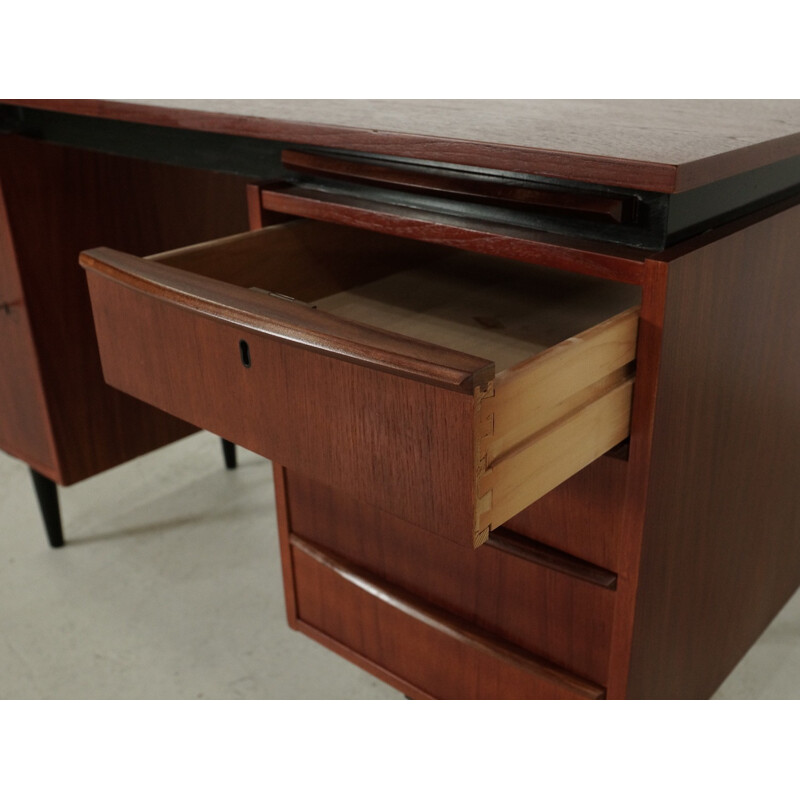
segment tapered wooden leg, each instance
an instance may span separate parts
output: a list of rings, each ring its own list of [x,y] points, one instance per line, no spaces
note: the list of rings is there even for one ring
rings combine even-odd
[[[224,439],[221,439],[223,453],[226,469],[235,469],[237,465],[236,451],[236,447],[234,443]]]
[[[59,504],[57,486],[53,481],[31,468],[30,470],[39,505],[50,546],[54,548],[62,547],[64,543]]]

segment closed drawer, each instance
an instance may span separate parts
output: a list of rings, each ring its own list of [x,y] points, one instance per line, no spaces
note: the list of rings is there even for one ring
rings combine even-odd
[[[87,272],[105,377],[109,384],[312,477],[347,488],[359,498],[458,543],[479,545],[494,529],[628,436],[637,328],[638,289],[629,285],[308,220],[300,220],[147,259],[100,248],[81,255]]]
[[[607,675],[615,596],[616,575],[501,528],[492,532],[486,545],[474,550],[456,545],[367,504],[359,502],[346,493],[287,470],[284,479],[288,532],[365,572],[477,627],[486,634],[510,643],[569,671],[604,686]]]
[[[296,627],[406,692],[419,696],[441,699],[601,699],[606,694],[604,688],[573,675],[514,646],[493,637],[455,617],[295,536],[290,536],[290,543],[297,616]]]

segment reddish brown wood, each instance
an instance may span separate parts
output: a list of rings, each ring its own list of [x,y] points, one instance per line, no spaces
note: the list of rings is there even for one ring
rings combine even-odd
[[[265,188],[262,193],[263,206],[270,210],[459,248],[470,251],[536,264],[540,264],[629,283],[640,283],[645,255],[641,251],[619,245],[595,243],[588,249],[586,241],[495,223],[459,219],[447,215],[415,209],[404,209],[363,199],[279,183]]]
[[[249,289],[253,288],[315,305],[323,298],[379,279],[394,272],[405,270],[412,264],[423,268],[453,254],[451,249],[384,235],[364,232],[354,233],[352,229],[308,220],[286,220],[285,216],[264,211],[264,217],[284,217],[274,224],[270,219],[268,227],[183,248],[146,257],[147,261],[166,264],[197,276],[204,276]],[[155,280],[158,269],[140,264],[138,269],[146,269]],[[205,282],[196,282],[193,291],[200,291]]]
[[[402,676],[425,693],[443,699],[600,699],[605,694],[603,688],[574,676],[499,639],[489,636],[460,619],[313,546],[292,535],[291,542],[299,619],[388,670]]]
[[[797,101],[665,100],[419,100],[140,100],[132,101],[84,100],[15,100],[6,102],[78,114],[159,125],[454,163],[663,192],[682,191],[800,154],[800,105]]]
[[[288,625],[293,628],[297,628],[296,596],[294,591],[293,572],[293,566],[289,541],[289,532],[291,528],[287,495],[286,476],[285,468],[278,464],[272,463],[279,542],[283,583]]]
[[[651,466],[628,687],[629,697],[705,697],[712,693],[800,583],[800,494],[796,488],[800,468],[800,437],[796,420],[800,392],[800,322],[796,301],[800,293],[800,206],[796,206],[691,251],[687,248],[667,258],[668,278]]]
[[[0,137],[0,176],[8,209],[8,217],[41,374],[57,459],[56,470],[44,472],[65,485],[80,480],[193,431],[191,427],[112,389],[103,382],[85,277],[76,260],[80,249],[103,242],[143,254],[189,243],[205,236],[220,236],[246,228],[243,180],[151,164],[50,145],[9,135]],[[25,362],[13,365],[12,373],[34,367],[27,353]],[[29,441],[41,440],[42,432],[25,433]]]
[[[474,520],[474,400],[473,395],[357,365],[260,330],[261,321],[246,325],[240,316],[223,319],[198,312],[190,299],[182,306],[124,285],[89,269],[88,273],[105,376],[110,384],[286,466],[351,487],[362,498],[470,547]],[[241,290],[255,308],[298,305]],[[252,365],[245,369],[240,358],[240,341],[247,341]]]
[[[296,347],[303,347],[332,358],[346,360],[361,366],[382,370],[451,390],[470,394],[494,376],[494,364],[480,358],[346,320],[307,305],[207,277],[105,248],[99,248],[81,253],[80,262],[90,273],[90,286],[97,286],[102,278],[150,296],[153,303],[174,304],[210,319],[237,326],[255,335],[273,337]],[[308,226],[301,231],[311,240],[315,231]],[[365,260],[369,261],[369,242],[364,241]],[[225,267],[224,258],[218,258],[212,262]],[[290,260],[281,267],[290,270],[294,265]],[[324,271],[324,262],[317,269]]]
[[[531,540],[502,526],[491,532],[486,544],[490,548],[494,548],[513,556],[568,575],[578,580],[585,581],[606,589],[612,590],[616,588],[617,578],[616,574],[551,547]]]
[[[373,506],[358,502],[346,488],[339,490],[291,471],[285,481],[291,530],[311,542],[338,555],[347,562],[442,609],[489,633],[600,684],[605,683],[615,592],[485,544],[476,550],[456,546]]]
[[[261,203],[260,193],[264,187],[269,184],[248,183],[245,187],[246,200],[248,217],[249,229],[253,230],[272,225],[276,225],[290,220],[293,218],[287,215],[268,211],[264,209]]]
[[[0,448],[26,461],[40,473],[52,479],[56,474],[56,451],[47,415],[39,366],[19,276],[17,260],[5,206],[3,189],[0,184]]]
[[[282,574],[288,623],[290,627],[301,632],[367,671],[396,688],[407,696],[416,699],[432,699],[430,695],[423,692],[399,676],[389,671],[301,620],[297,616],[297,606],[294,576],[294,566],[290,542],[291,528],[287,491],[286,469],[281,466],[273,463],[273,473]]]
[[[142,294],[143,282],[107,280],[98,291],[97,322],[111,344],[124,343],[111,361],[111,376],[122,385],[160,385],[158,403],[288,464],[289,474],[275,467],[289,622],[413,696],[573,696],[576,685],[610,697],[708,697],[800,581],[797,406],[800,329],[796,309],[800,215],[798,208],[769,209],[657,255],[426,215],[398,215],[397,209],[296,190],[277,196],[280,210],[416,238],[642,284],[643,297],[628,461],[603,457],[510,521],[503,549],[461,547],[431,534],[470,526],[472,474],[453,467],[472,463],[462,433],[473,425],[470,395],[376,369],[356,369],[352,362],[280,338],[285,329],[260,336],[247,315],[215,316],[232,296],[217,286],[205,316],[190,316],[171,302],[198,293],[192,278]],[[51,458],[51,476],[68,483],[190,429],[102,386],[76,251],[99,244],[138,253],[158,251],[243,228],[241,183],[6,137],[0,138],[0,179],[8,213],[0,222],[0,373],[20,380],[18,391],[0,383],[0,447],[17,436],[21,456]],[[146,122],[665,191],[683,190],[800,154],[798,103],[732,104],[448,103],[213,103],[206,106],[33,100],[40,107]],[[618,575],[614,592],[588,582],[575,557]],[[251,227],[271,223],[255,188],[250,190]],[[238,349],[243,330],[251,346],[252,368],[242,368]],[[543,546],[558,548],[558,572],[542,562]]]
[[[261,204],[260,199],[261,185],[254,183],[248,183],[246,186],[246,199],[248,215],[248,226],[250,230],[258,229],[268,224],[265,218],[265,211]]]
[[[456,170],[406,164],[382,160],[369,160],[323,154],[285,150],[282,155],[282,164],[294,172],[345,180],[350,182],[412,191],[436,196],[482,202],[493,205],[545,210],[581,218],[618,222],[630,220],[633,198],[583,194],[555,189],[531,188],[516,181],[502,180],[493,175],[480,176]]]
[[[609,668],[608,699],[624,699],[627,695],[627,681],[636,604],[640,558],[648,485],[651,474],[650,465],[655,408],[658,400],[658,381],[664,319],[664,309],[667,286],[667,271],[662,263],[648,261],[645,281],[643,286],[637,347],[637,376],[632,407],[631,431],[625,482],[617,485],[623,490],[617,497],[616,525],[618,548],[617,558],[618,570],[617,598]]]
[[[387,669],[366,657],[302,620],[296,620],[295,629],[342,657],[347,659],[362,669],[388,684],[404,694],[408,699],[427,700],[432,700],[436,698]]]
[[[507,522],[505,526],[518,533],[616,573],[618,569],[619,543],[627,476],[627,462],[604,457],[590,465]],[[634,391],[634,404],[638,390],[638,381]]]

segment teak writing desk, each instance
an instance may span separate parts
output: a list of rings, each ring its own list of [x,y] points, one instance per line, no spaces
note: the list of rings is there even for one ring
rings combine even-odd
[[[61,483],[80,479],[182,435],[198,425],[274,461],[287,610],[290,624],[414,697],[507,698],[696,698],[713,692],[800,583],[800,322],[795,308],[800,281],[800,102],[6,101],[0,155],[3,196],[2,240],[3,372],[1,446]],[[80,252],[91,298],[96,344],[81,270],[69,262]],[[240,231],[246,193],[250,231]]]

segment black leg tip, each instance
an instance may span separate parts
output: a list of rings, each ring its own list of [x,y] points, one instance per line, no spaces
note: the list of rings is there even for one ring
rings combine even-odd
[[[221,443],[224,457],[225,467],[230,470],[235,469],[237,465],[236,446],[234,443],[224,439],[221,439]]]
[[[65,544],[61,522],[57,488],[54,482],[31,468],[30,471],[33,481],[49,544],[53,548],[60,548]]]

